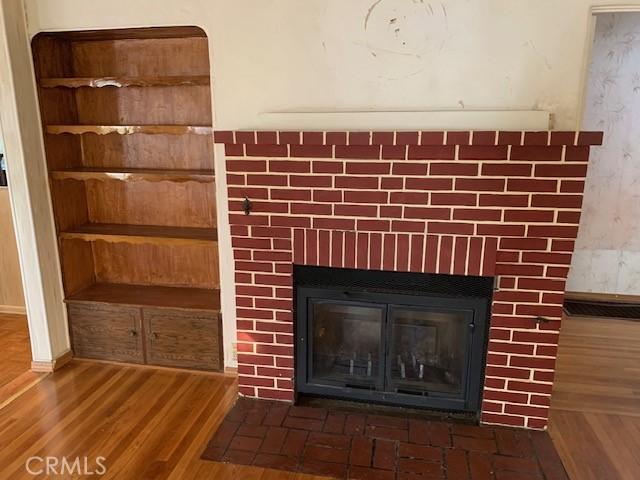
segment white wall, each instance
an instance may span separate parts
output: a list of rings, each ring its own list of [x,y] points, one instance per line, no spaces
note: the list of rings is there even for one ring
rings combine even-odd
[[[555,128],[575,129],[579,110],[590,6],[606,2],[589,0],[321,0],[112,0],[105,2],[78,0],[26,0],[30,34],[45,30],[65,30],[175,24],[194,24],[203,27],[210,38],[217,128],[260,127],[259,112],[287,110],[430,110],[434,109],[547,110],[556,115]]]
[[[588,82],[583,126],[587,129],[603,130],[606,140],[603,147],[594,149],[589,166],[582,217],[568,287],[571,291],[640,295],[640,13],[598,15]]]
[[[62,301],[62,288],[60,268],[57,258],[57,244],[48,189],[48,181],[32,65],[23,6],[21,0],[4,0],[0,5],[0,116],[7,158],[9,188],[27,310],[33,361],[46,365],[69,350],[69,337],[66,320],[66,314]]]

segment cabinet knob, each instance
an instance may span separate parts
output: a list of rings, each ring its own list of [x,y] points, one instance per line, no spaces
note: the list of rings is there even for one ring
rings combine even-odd
[[[158,334],[156,332],[152,332],[151,335],[151,337],[155,340],[159,339],[158,338]]]
[[[130,330],[129,332],[129,336],[133,337],[137,336],[138,332],[135,330]]]

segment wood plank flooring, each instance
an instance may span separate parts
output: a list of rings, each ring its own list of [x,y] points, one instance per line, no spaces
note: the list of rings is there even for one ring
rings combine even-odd
[[[75,360],[59,371],[46,377],[0,411],[0,479],[34,478],[25,471],[25,462],[30,456],[88,457],[90,469],[98,468],[95,457],[104,456],[108,472],[100,478],[127,479],[159,478],[165,479],[281,479],[285,480],[322,478],[202,461],[199,457],[220,421],[236,398],[235,377],[218,374],[203,374],[145,367],[128,367],[95,362]]]
[[[30,371],[31,357],[27,319],[25,315],[9,314],[0,314],[0,406],[7,401],[14,395],[38,380],[44,375]]]
[[[550,433],[570,477],[575,480],[599,480],[640,479],[640,322],[599,318],[565,317],[562,326],[556,375],[551,405]]]
[[[145,367],[131,367],[75,360],[55,374],[38,376],[39,381],[11,402],[0,406],[0,479],[35,478],[26,472],[24,464],[28,456],[89,456],[89,467],[95,466],[95,456],[105,456],[108,470],[104,478],[130,479],[152,479],[313,480],[321,477],[203,461],[198,457],[236,396],[236,383],[232,376],[185,372]],[[608,480],[640,478],[640,342],[640,322],[568,318],[563,324],[556,385],[553,396],[550,432],[573,480]],[[0,384],[7,393],[28,368],[30,357],[25,317],[2,315],[0,319]]]

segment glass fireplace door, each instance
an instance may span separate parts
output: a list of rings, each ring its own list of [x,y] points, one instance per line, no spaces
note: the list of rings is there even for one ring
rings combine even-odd
[[[444,394],[448,396],[461,396],[465,392],[468,360],[467,356],[470,345],[470,332],[473,327],[473,311],[419,308],[408,306],[400,306],[390,305],[388,314],[389,342],[389,354],[387,358],[387,390],[410,394]]]
[[[310,304],[312,322],[309,334],[311,343],[309,351],[310,378],[313,383],[338,385],[352,388],[371,389],[383,389],[383,355],[384,349],[383,332],[386,314],[386,306],[371,304],[364,305],[353,302],[341,302],[321,300],[312,300]]]

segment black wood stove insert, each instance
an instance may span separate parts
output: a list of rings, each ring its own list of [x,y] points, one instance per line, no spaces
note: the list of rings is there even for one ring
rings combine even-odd
[[[493,285],[493,277],[480,277],[371,271],[295,266],[294,277],[296,292],[296,393],[362,401],[463,412],[478,412],[486,349],[487,331]]]

